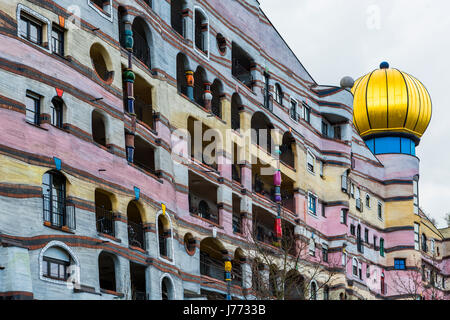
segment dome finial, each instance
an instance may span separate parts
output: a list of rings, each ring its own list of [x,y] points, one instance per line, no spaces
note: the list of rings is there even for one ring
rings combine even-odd
[[[389,67],[389,63],[385,61],[380,64],[380,69],[388,69]]]

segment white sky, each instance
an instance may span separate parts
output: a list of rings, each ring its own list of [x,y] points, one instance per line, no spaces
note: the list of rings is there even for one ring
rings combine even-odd
[[[348,75],[355,79],[379,67],[380,62],[388,61],[391,67],[404,71],[418,78],[428,88],[433,104],[433,113],[431,122],[416,151],[420,161],[420,205],[424,211],[437,220],[439,227],[446,226],[443,218],[450,209],[446,202],[450,200],[450,123],[450,109],[445,98],[446,94],[450,96],[450,87],[445,76],[450,75],[450,1],[446,0],[265,0],[259,0],[262,9],[317,83],[327,85],[338,85],[342,77]]]

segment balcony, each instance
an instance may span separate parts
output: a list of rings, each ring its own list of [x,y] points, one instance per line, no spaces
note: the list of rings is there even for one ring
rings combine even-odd
[[[59,228],[63,228],[65,227],[72,230],[76,229],[75,212],[75,206],[67,201],[64,197],[56,196],[43,195],[43,218],[45,223],[53,227]]]
[[[96,207],[96,220],[97,232],[109,235],[113,237],[115,236],[114,218],[114,214],[111,210],[107,210],[103,207]]]

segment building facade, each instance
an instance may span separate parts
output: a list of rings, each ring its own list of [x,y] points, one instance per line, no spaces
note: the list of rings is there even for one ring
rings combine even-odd
[[[285,298],[330,299],[359,299],[448,298],[450,229],[437,229],[419,208],[419,161],[414,152],[431,118],[431,101],[424,86],[416,79],[385,64],[354,83],[348,79],[339,87],[317,84],[264,15],[257,0],[82,0],[78,1],[0,0],[0,297],[7,299],[223,299],[228,293],[234,300],[259,298],[254,278],[270,279],[272,268],[262,261],[255,270],[254,251],[261,246],[280,256],[282,239],[291,236],[295,244],[290,259],[300,256],[301,243],[307,243],[306,254],[299,260],[307,266],[298,283],[300,295]],[[314,277],[310,272],[316,267],[333,278],[325,281],[326,276]],[[225,261],[232,261],[231,278],[224,276]]]

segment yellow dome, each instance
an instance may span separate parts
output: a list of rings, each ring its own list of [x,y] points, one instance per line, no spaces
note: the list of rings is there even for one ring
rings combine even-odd
[[[389,69],[388,63],[382,63],[380,68],[356,80],[352,89],[354,97],[354,115],[353,119],[355,127],[361,136],[368,138],[379,134],[392,133],[401,133],[417,137],[416,141],[418,141],[426,130],[431,119],[432,109],[432,105],[430,97],[424,85],[415,78],[410,75],[395,69]]]

